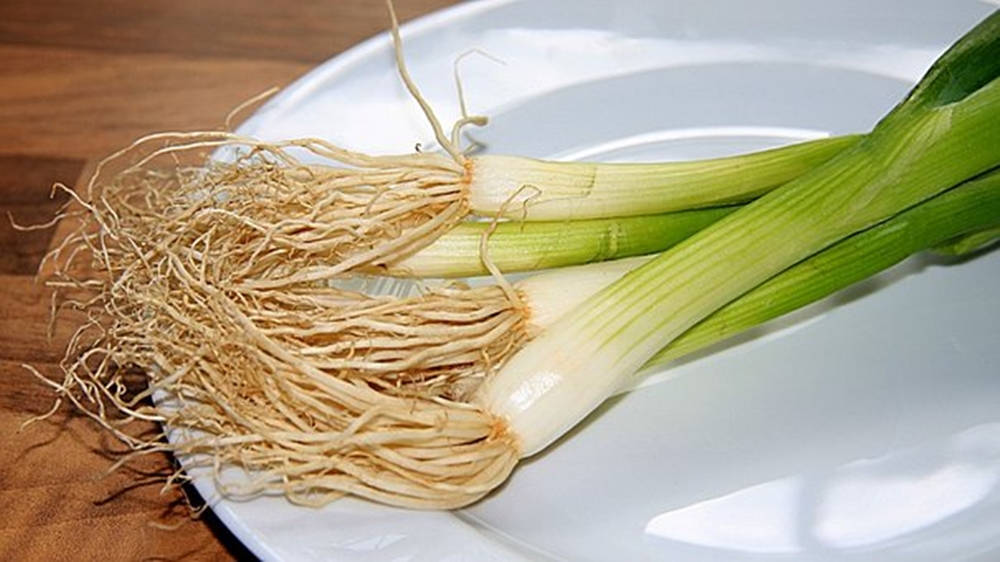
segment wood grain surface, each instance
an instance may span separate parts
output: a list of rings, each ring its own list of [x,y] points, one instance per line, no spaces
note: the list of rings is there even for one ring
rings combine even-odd
[[[0,236],[0,434],[4,437],[0,453],[0,560],[241,560],[253,557],[210,516],[191,521],[178,491],[162,493],[155,475],[171,467],[169,457],[149,457],[133,470],[106,474],[115,446],[90,423],[63,406],[51,419],[21,429],[22,422],[51,408],[53,396],[22,364],[32,364],[43,370],[54,368],[71,327],[64,323],[48,335],[49,293],[33,276],[59,228],[21,232],[12,227],[7,214],[23,225],[47,220],[66,196],[50,198],[52,183],[76,184],[106,154],[152,131],[216,128],[230,109],[271,86],[285,86],[316,64],[385,29],[388,21],[382,0],[313,0],[288,3],[259,0],[224,2],[216,0],[96,0],[89,2],[58,0],[5,0],[0,5]],[[402,20],[450,5],[454,0],[395,0]]]

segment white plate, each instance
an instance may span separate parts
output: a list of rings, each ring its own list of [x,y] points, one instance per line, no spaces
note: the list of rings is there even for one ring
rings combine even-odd
[[[919,258],[764,331],[673,368],[656,383],[612,401],[549,452],[522,465],[503,489],[469,509],[453,513],[404,511],[347,499],[317,510],[293,506],[278,498],[216,504],[216,513],[250,549],[266,560],[466,560],[563,558],[577,560],[1000,560],[1000,345],[1000,251],[954,267]],[[980,0],[687,0],[571,1],[505,0],[461,5],[404,26],[405,49],[413,75],[442,120],[449,123],[459,115],[452,77],[453,60],[470,49],[481,48],[504,64],[477,55],[466,58],[461,67],[469,107],[492,118],[490,126],[471,132],[491,152],[514,152],[530,156],[630,160],[704,157],[771,146],[803,138],[866,130],[904,94],[937,55],[995,7]],[[243,126],[242,132],[269,138],[317,135],[354,149],[381,153],[410,151],[417,142],[430,145],[431,131],[397,79],[387,37],[382,35],[320,66],[279,95]],[[211,484],[201,479],[200,491],[211,497]]]

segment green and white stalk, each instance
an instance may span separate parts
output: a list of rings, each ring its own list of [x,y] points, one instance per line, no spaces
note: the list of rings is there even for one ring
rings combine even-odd
[[[750,328],[815,302],[857,282],[864,280],[900,262],[912,254],[927,250],[939,251],[940,245],[956,238],[972,243],[951,246],[953,255],[964,255],[981,248],[984,242],[995,241],[1000,235],[1000,171],[994,171],[980,178],[971,180],[875,226],[851,236],[786,270],[718,310],[682,334],[650,359],[639,376],[653,369],[661,368],[676,359],[704,348]]]
[[[951,256],[964,256],[987,248],[992,246],[1000,240],[1000,227],[994,227],[985,229],[981,231],[973,232],[945,242],[934,249],[935,253]]]
[[[410,256],[380,265],[376,270],[386,275],[455,278],[490,274],[482,260],[480,244],[485,230],[493,228],[488,241],[489,258],[501,272],[516,272],[574,265],[661,252],[736,209],[735,203],[744,203],[818,166],[860,140],[860,134],[815,140],[749,154],[689,162],[629,163],[555,162],[511,156],[481,156],[468,159],[468,200],[472,214],[511,219],[494,225],[483,221],[462,222]]]
[[[652,215],[572,221],[526,222],[514,221],[498,223],[487,239],[489,260],[502,272],[522,272],[590,263],[661,252],[736,210],[738,206],[725,206]],[[399,262],[387,265],[385,275],[451,278],[485,275],[490,274],[483,262],[480,247],[484,234],[492,224],[488,222],[464,222],[440,237],[425,248]]]
[[[866,229],[957,184],[1000,164],[1000,23],[1000,12],[988,18],[946,52],[905,100],[884,118],[869,136],[811,172],[745,206],[621,278],[566,315],[512,357],[503,369],[476,391],[475,402],[505,425],[521,457],[531,456],[548,446],[628,381],[663,346],[717,310],[788,267],[854,233]]]
[[[964,241],[995,236],[1000,225],[1000,174],[999,170],[966,182],[868,229],[853,235],[794,265],[713,313],[671,342],[648,361],[637,378],[672,361],[753,327],[817,301],[880,272],[921,251],[938,250],[939,245],[958,239],[964,248],[953,247],[953,253],[968,253],[981,245]],[[521,316],[513,325],[526,331],[514,341],[529,339],[548,330],[563,316],[628,273],[651,260],[655,256],[642,256],[579,266],[556,269],[525,278],[513,284],[523,307],[509,306],[510,314]],[[464,396],[478,385],[482,373],[472,369],[474,382],[461,381],[461,390],[449,392],[454,396]],[[493,298],[482,303],[485,310],[503,301],[497,289]]]
[[[516,156],[490,155],[468,158],[466,165],[468,172],[467,197],[470,209],[474,214],[491,217],[499,216],[529,221],[547,221],[649,215],[688,209],[725,205],[748,201],[811,170],[857,142],[860,135],[847,135],[804,142],[788,146],[741,155],[695,161],[655,163],[610,163],[545,161]]]

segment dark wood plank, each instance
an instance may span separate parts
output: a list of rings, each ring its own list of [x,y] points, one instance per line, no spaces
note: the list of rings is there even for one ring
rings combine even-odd
[[[0,153],[27,155],[56,155],[73,158],[94,159],[105,155],[148,133],[167,130],[217,129],[221,127],[227,114],[240,103],[272,87],[286,85],[310,68],[307,64],[272,61],[235,60],[171,55],[112,54],[62,49],[0,46],[0,123],[4,124],[4,135],[0,136]]]
[[[54,229],[22,231],[15,228],[10,218],[19,225],[38,225],[48,222],[68,197],[64,191],[51,191],[51,187],[56,181],[72,186],[80,175],[85,163],[83,160],[66,158],[5,155],[0,154],[0,255],[0,274],[34,275],[43,256],[48,248]]]
[[[73,329],[70,321],[59,322],[54,337],[50,342],[48,334],[50,299],[50,293],[46,287],[29,276],[0,275],[0,283],[6,288],[0,294],[0,337],[0,360],[15,362],[39,362],[51,363],[62,357],[62,342],[66,340]]]
[[[292,3],[274,2],[205,2],[201,0],[111,0],[82,4],[69,0],[39,2],[35,0],[5,0],[0,6],[0,43],[108,51],[116,53],[166,53],[314,62],[322,60],[384,30],[388,20],[384,3],[379,0],[311,0]],[[452,4],[452,0],[397,0],[396,7],[402,20]]]
[[[201,559],[233,560],[208,526],[188,518],[181,493],[175,490],[161,495],[160,485],[135,472],[123,471],[106,474],[111,461],[100,453],[108,446],[88,421],[62,412],[49,421],[36,423],[18,432],[26,416],[0,409],[0,430],[5,434],[5,446],[0,448],[0,505],[4,505],[4,517],[0,518],[0,560],[137,560],[158,558],[181,559],[194,554]],[[152,472],[165,469],[170,462],[163,456],[152,456],[140,461],[141,469]],[[165,531],[152,526],[152,522],[164,525],[180,525],[176,531]],[[11,375],[7,365],[0,365],[0,377]]]

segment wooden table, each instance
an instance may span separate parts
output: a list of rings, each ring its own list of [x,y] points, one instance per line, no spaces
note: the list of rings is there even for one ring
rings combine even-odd
[[[57,229],[19,233],[6,220],[7,211],[20,223],[44,222],[63,199],[49,199],[50,186],[57,181],[73,185],[86,175],[100,157],[149,131],[217,128],[229,110],[271,86],[285,86],[318,63],[387,28],[388,19],[382,0],[312,0],[290,4],[265,0],[95,0],[87,3],[61,0],[3,0],[0,9],[0,213],[0,380],[0,560],[246,559],[251,555],[210,516],[190,522],[177,491],[161,495],[159,485],[136,473],[119,472],[106,477],[108,443],[92,424],[63,408],[49,420],[18,430],[24,420],[49,410],[53,397],[21,364],[28,363],[49,370],[59,358],[69,327],[62,325],[51,342],[47,340],[48,291],[34,281],[34,274]],[[449,5],[454,0],[397,0],[398,13],[403,20]],[[166,468],[170,459],[149,457],[141,468],[154,471]],[[162,530],[153,524],[180,525],[177,530]]]

